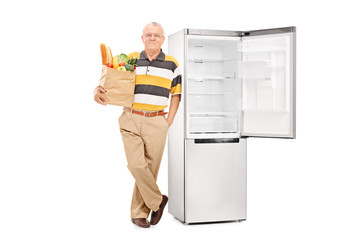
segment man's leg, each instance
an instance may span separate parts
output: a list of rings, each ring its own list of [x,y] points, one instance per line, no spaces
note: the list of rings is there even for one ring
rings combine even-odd
[[[142,124],[141,134],[144,142],[145,148],[145,158],[147,162],[156,181],[158,174],[161,162],[166,141],[168,127],[166,121],[163,116],[156,116],[158,117],[145,118]],[[146,215],[147,218],[151,210],[146,205],[141,195],[136,183],[135,184],[132,198],[131,211],[133,217],[138,215],[142,217]]]
[[[143,123],[143,117],[138,115],[133,115],[130,113],[126,112],[119,118],[120,130],[122,136],[129,169],[135,179],[136,183],[134,190],[135,200],[141,203],[141,198],[149,210],[146,209],[146,212],[142,212],[143,207],[132,204],[131,218],[138,218],[147,217],[150,209],[157,211],[162,200],[162,196],[160,191],[157,186],[156,181],[151,169],[152,169],[150,161],[145,158],[145,147],[143,139],[140,135],[141,130],[140,129]]]
[[[145,156],[148,161],[151,170],[156,181],[157,178],[161,162],[163,156],[163,152],[165,147],[168,129],[168,125],[164,116],[158,116],[149,118],[143,123],[142,128],[142,135],[145,146]]]
[[[135,181],[132,197],[131,206],[131,217],[134,218],[148,218],[149,214],[151,210],[146,205],[140,192],[136,183]]]

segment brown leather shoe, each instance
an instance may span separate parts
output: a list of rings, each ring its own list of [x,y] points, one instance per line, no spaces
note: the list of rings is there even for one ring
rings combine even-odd
[[[155,212],[153,211],[152,211],[150,223],[152,225],[156,225],[160,220],[162,216],[163,211],[168,201],[168,197],[166,195],[162,195],[163,197],[163,199],[160,205],[160,206],[159,210]]]
[[[145,218],[131,218],[132,223],[133,223],[140,227],[145,228],[149,228],[150,226],[150,225],[149,221]]]

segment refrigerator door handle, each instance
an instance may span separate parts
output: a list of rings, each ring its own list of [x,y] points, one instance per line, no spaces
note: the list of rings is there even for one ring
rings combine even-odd
[[[211,138],[209,139],[194,139],[194,143],[196,144],[209,143],[239,143],[240,138]]]

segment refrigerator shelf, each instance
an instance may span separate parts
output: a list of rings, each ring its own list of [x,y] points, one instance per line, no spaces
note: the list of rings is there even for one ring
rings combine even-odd
[[[272,62],[269,60],[240,60],[236,61],[239,63],[243,63],[245,64],[249,63],[251,64],[256,63],[269,64]]]
[[[244,107],[243,112],[256,113],[286,113],[290,112],[286,109],[274,108],[275,109],[270,108],[264,109],[266,108],[245,108]]]
[[[206,73],[189,73],[187,79],[192,81],[203,80],[235,80],[237,79],[236,76],[235,72],[231,72],[233,73],[217,73],[212,74]]]
[[[241,80],[237,78],[226,77],[222,77],[218,76],[220,77],[188,77],[187,79],[190,81],[200,82],[204,81],[208,81],[215,80],[215,81],[224,80],[228,81],[231,80]]]
[[[241,52],[247,54],[249,53],[250,54],[264,53],[269,52],[286,52],[286,50],[284,49],[280,49],[281,48],[277,49],[263,49],[253,50],[245,49],[247,50],[243,49],[238,49],[238,52]]]
[[[271,80],[271,77],[243,77],[240,79],[247,80]]]
[[[188,95],[233,95],[236,93],[232,93],[218,92],[188,92]]]
[[[221,131],[223,132],[216,131],[212,131],[208,130],[210,131],[190,131],[190,134],[224,134],[233,133],[237,134],[237,132],[231,131]]]
[[[189,112],[189,116],[192,117],[236,117],[238,113],[236,112]]]
[[[209,62],[221,62],[226,61],[237,60],[237,58],[202,58],[200,59],[190,58],[189,57],[188,62],[200,63]]]

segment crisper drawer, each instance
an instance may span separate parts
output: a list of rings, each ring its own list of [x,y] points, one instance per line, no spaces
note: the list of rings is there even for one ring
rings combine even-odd
[[[190,133],[223,133],[238,132],[238,124],[236,115],[218,115],[220,116],[212,115],[208,116],[199,114],[190,114],[189,121],[189,127]]]
[[[232,111],[230,112],[235,112],[237,108],[237,95],[232,93],[214,94],[203,94],[197,93],[199,94],[188,94],[188,105],[187,103],[188,112],[227,112]]]
[[[195,143],[194,139],[185,139],[185,222],[187,223],[241,220],[246,219],[246,139],[240,138],[238,142],[223,142],[211,143],[209,142]]]

